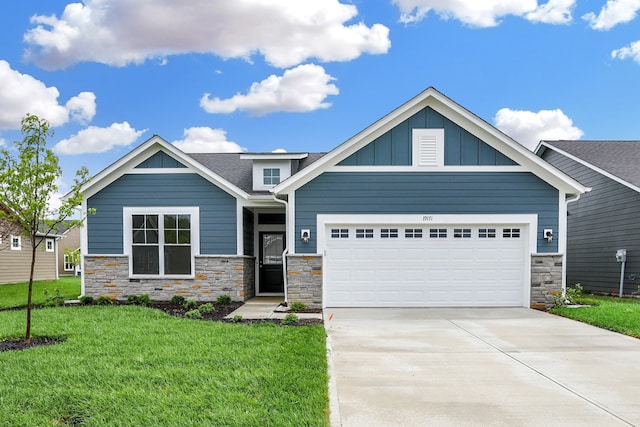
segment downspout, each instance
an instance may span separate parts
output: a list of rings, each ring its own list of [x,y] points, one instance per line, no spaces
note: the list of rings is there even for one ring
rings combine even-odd
[[[567,265],[568,239],[568,217],[564,224],[566,228],[564,235],[565,240],[564,255],[564,259],[562,265],[562,270],[563,292],[563,297],[566,296],[567,282],[566,284],[567,278]],[[568,205],[571,203],[576,202],[581,198],[581,194],[574,195],[575,196],[565,200],[565,210],[567,217],[568,215]],[[591,188],[587,188],[587,192],[591,191]]]
[[[284,306],[288,306],[288,292],[287,269],[287,263],[286,256],[289,250],[288,245],[285,245],[285,249],[282,253],[282,262],[283,268],[282,275],[283,273],[284,295]],[[285,208],[285,229],[288,234],[288,224],[289,220],[288,213],[288,201],[281,199],[280,200],[274,192],[272,194],[274,201],[278,202],[283,204]],[[288,235],[285,241],[286,243],[288,240]]]

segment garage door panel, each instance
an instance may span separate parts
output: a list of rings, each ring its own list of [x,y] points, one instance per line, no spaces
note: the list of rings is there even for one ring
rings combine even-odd
[[[491,239],[481,235],[478,226],[434,226],[439,230],[446,229],[446,233],[430,233],[423,225],[375,226],[367,225],[338,226],[350,229],[349,238],[331,238],[330,228],[326,235],[325,279],[327,306],[519,306],[523,305],[525,255],[527,246],[525,226],[519,226],[521,233],[515,237],[503,238],[501,226],[490,226],[496,230]],[[373,229],[368,238],[356,238],[356,228]],[[389,238],[389,229],[397,229],[397,237]],[[412,233],[412,229],[421,229],[420,233]],[[454,228],[460,238],[454,238]]]

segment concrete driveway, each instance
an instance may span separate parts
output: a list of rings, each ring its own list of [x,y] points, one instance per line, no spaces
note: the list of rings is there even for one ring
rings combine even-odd
[[[324,313],[329,352],[331,419],[333,426],[616,426],[640,425],[640,340],[541,312],[524,308],[452,309],[383,309],[326,309]]]

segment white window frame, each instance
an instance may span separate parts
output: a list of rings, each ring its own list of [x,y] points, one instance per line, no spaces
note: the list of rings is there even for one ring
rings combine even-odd
[[[21,236],[17,236],[11,235],[10,242],[10,246],[11,250],[17,251],[21,251],[21,247],[22,245],[21,240]],[[15,242],[17,242],[17,245],[14,245]]]
[[[50,238],[46,238],[48,239],[45,239],[45,248],[46,252],[55,252],[55,240]]]
[[[70,262],[68,254],[63,254],[63,270],[66,271],[74,271],[74,267],[72,263]],[[70,266],[72,267],[67,267]]]
[[[277,167],[264,167],[263,170],[263,185],[271,187],[276,185],[281,182],[281,168]],[[276,177],[274,173],[277,171],[277,182],[275,181]],[[268,171],[269,175],[266,175]],[[270,182],[264,182],[268,180]]]
[[[129,277],[134,279],[147,278],[151,279],[166,278],[195,278],[195,257],[200,254],[200,236],[199,213],[199,207],[123,207],[123,246],[125,254],[129,256]],[[159,269],[160,273],[158,275],[142,274],[133,274],[132,249],[132,219],[133,215],[146,215],[190,215],[191,223],[191,274],[187,275],[164,274],[164,231],[164,221],[159,218],[158,232],[159,250]]]

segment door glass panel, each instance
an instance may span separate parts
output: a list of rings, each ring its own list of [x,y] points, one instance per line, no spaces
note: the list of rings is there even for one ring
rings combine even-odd
[[[263,257],[262,261],[264,265],[282,264],[282,253],[284,250],[284,235],[281,233],[275,234],[271,234],[265,233],[262,240],[263,248]]]

